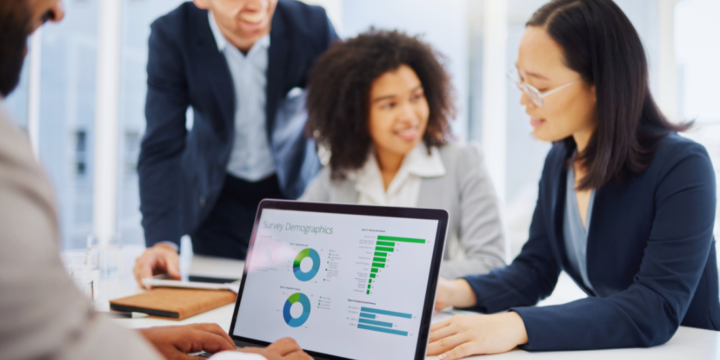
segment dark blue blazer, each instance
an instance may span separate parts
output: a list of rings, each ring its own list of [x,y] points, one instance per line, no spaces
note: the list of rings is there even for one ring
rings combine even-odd
[[[569,266],[564,245],[562,226],[566,187],[566,161],[572,152],[562,143],[556,143],[547,157],[540,182],[538,199],[530,229],[529,239],[512,265],[483,276],[465,277],[477,296],[476,311],[492,313],[510,308],[522,316],[530,342],[523,347],[528,350],[573,350],[655,346],[667,342],[681,325],[716,330],[720,328],[720,310],[716,253],[713,232],[716,207],[716,193],[714,171],[704,146],[673,133],[662,140],[648,169],[630,180],[608,184],[597,190],[588,234],[587,255],[588,277],[596,292],[585,287],[579,274]],[[562,305],[542,307],[531,306],[552,293],[561,271],[567,272],[590,297]]]
[[[192,233],[211,211],[223,186],[234,137],[235,94],[231,74],[223,54],[219,52],[209,24],[207,11],[199,9],[190,1],[153,22],[149,39],[148,76],[148,90],[145,110],[147,125],[138,165],[142,221],[147,247],[164,240],[178,243],[181,236]],[[281,189],[287,198],[297,198],[320,168],[314,143],[304,137],[303,131],[305,116],[275,117],[278,110],[286,101],[287,94],[294,88],[305,88],[309,70],[337,36],[324,10],[292,0],[279,0],[272,20],[267,77],[267,131],[276,166]],[[194,113],[194,122],[191,132],[186,131],[186,111],[190,105]],[[298,108],[296,99],[287,99],[291,107]]]

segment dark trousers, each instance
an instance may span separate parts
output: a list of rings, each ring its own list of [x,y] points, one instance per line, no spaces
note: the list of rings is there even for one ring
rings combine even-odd
[[[258,182],[249,182],[227,174],[223,188],[219,197],[210,214],[196,231],[191,236],[193,247],[193,252],[197,254],[230,258],[244,260],[246,256],[258,205],[261,200],[266,198],[283,199],[276,174]]]

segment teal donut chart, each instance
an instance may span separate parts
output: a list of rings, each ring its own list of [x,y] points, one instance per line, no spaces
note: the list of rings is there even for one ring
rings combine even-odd
[[[298,292],[291,295],[286,301],[283,310],[283,316],[285,321],[289,326],[294,327],[299,327],[303,325],[308,319],[310,314],[311,305],[308,297],[303,294]],[[297,302],[300,302],[303,308],[302,316],[294,319],[290,313],[291,306]]]
[[[320,266],[320,259],[319,255],[317,251],[311,248],[307,248],[300,251],[293,262],[293,272],[296,278],[301,281],[305,282],[310,280],[316,276],[319,270]],[[308,272],[304,272],[300,269],[300,265],[303,259],[304,259],[309,256],[313,263],[312,268]]]

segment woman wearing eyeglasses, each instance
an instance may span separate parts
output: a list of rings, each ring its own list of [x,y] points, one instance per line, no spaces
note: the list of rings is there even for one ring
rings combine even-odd
[[[511,265],[487,274],[440,282],[435,308],[467,308],[492,315],[457,316],[432,326],[428,354],[447,360],[471,355],[506,352],[518,346],[527,350],[577,350],[653,346],[668,342],[680,325],[717,330],[720,326],[717,261],[713,233],[716,204],[715,174],[705,148],[676,134],[688,128],[688,124],[671,124],[660,112],[649,92],[647,63],[639,36],[624,13],[610,0],[553,0],[539,9],[527,23],[516,64],[522,103],[530,117],[535,138],[555,143],[547,157],[539,185],[539,193],[527,243]],[[589,297],[559,306],[534,307],[538,302],[552,293],[561,271],[567,272]]]

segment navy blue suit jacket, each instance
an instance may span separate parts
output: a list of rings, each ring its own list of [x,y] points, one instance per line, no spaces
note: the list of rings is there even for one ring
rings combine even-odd
[[[716,193],[714,171],[704,146],[673,133],[662,140],[649,168],[628,181],[608,184],[597,190],[588,234],[587,255],[588,276],[595,293],[585,287],[580,275],[569,266],[564,244],[562,226],[566,188],[566,163],[571,151],[562,143],[555,144],[547,157],[539,186],[539,195],[530,230],[529,239],[518,256],[510,266],[485,275],[465,277],[478,298],[475,310],[492,313],[510,308],[522,316],[530,342],[523,347],[528,350],[572,350],[654,346],[668,342],[680,325],[717,330],[720,326],[720,310],[716,253],[713,233],[716,205]],[[566,271],[589,296],[564,305],[541,307],[531,306],[552,293],[561,271]]]
[[[148,90],[145,110],[147,123],[138,165],[142,219],[147,247],[164,240],[178,242],[181,236],[192,233],[209,214],[222,189],[234,138],[235,95],[231,74],[224,56],[218,49],[209,24],[207,11],[199,9],[190,1],[153,22],[149,39],[148,76]],[[304,138],[303,130],[305,117],[292,115],[275,117],[279,107],[285,103],[287,94],[294,88],[305,88],[309,70],[337,36],[324,10],[292,0],[279,0],[272,20],[267,77],[267,130],[281,188],[287,198],[297,198],[320,168],[313,141]],[[186,131],[186,112],[189,106],[194,110],[194,123],[191,132]],[[303,108],[297,104],[299,98],[287,99],[289,108]]]

